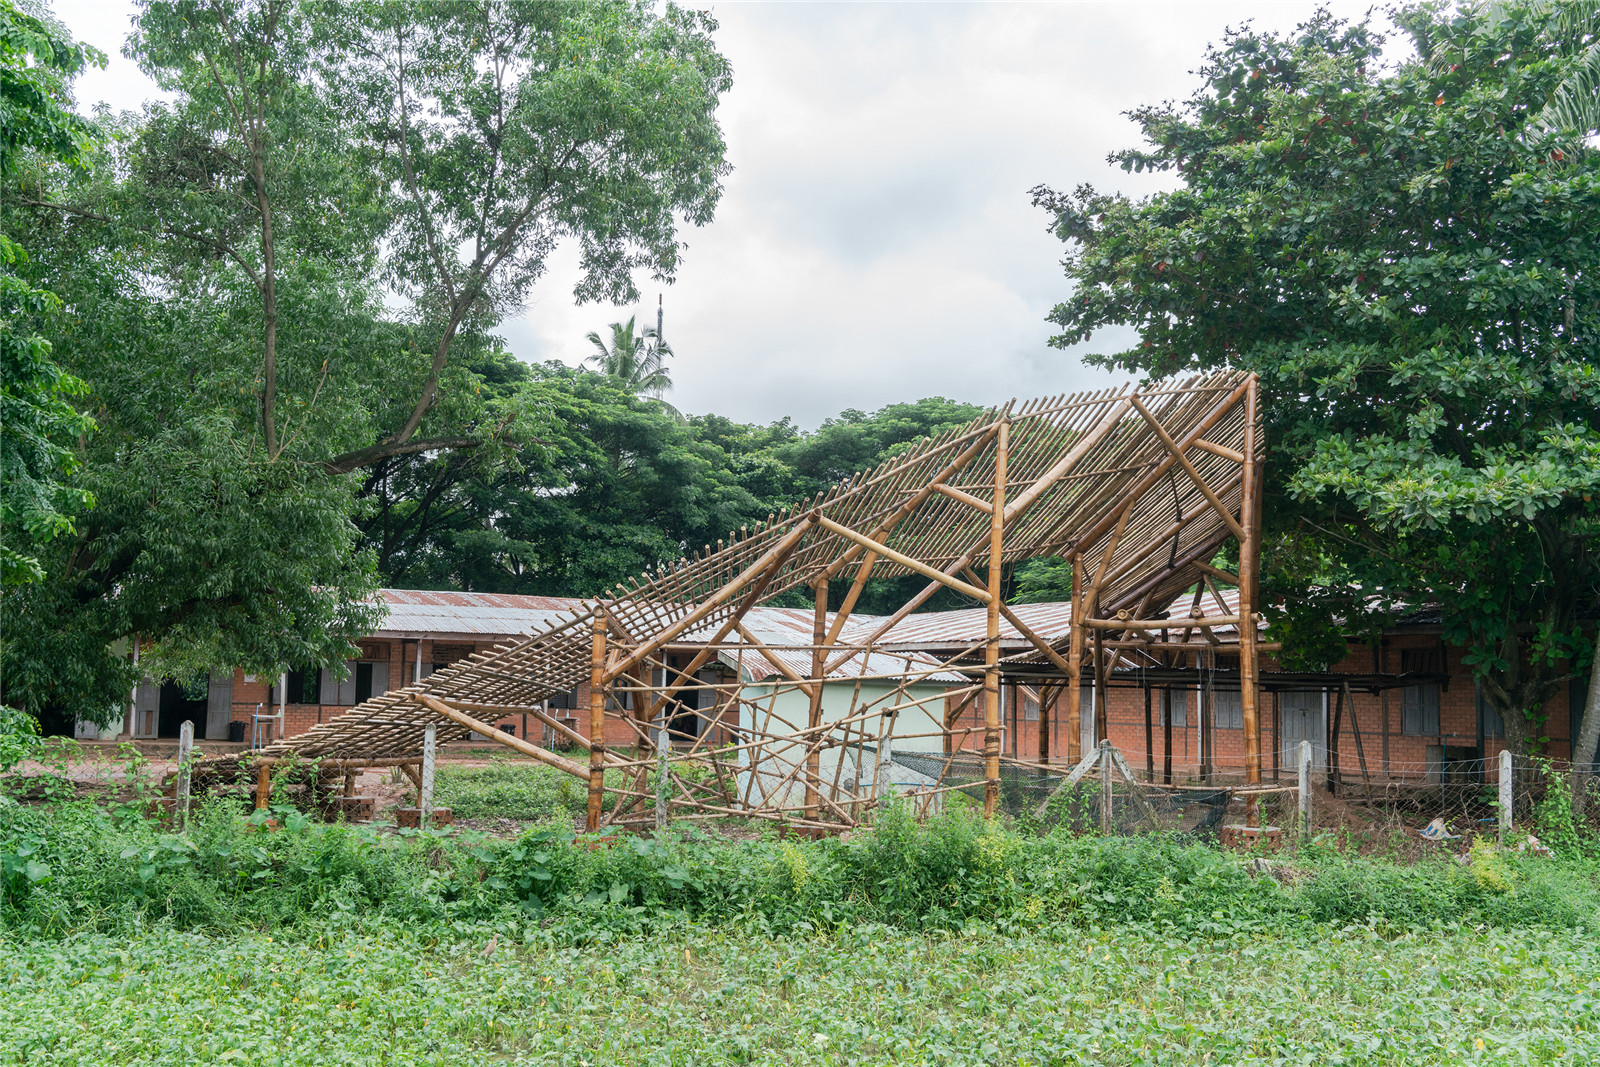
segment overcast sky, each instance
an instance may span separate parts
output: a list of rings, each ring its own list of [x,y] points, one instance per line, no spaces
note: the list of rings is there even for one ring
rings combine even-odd
[[[807,428],[846,407],[872,410],[892,402],[936,395],[981,403],[1094,387],[1116,379],[1046,345],[1049,309],[1065,295],[1061,248],[1026,192],[1039,182],[1066,188],[1084,182],[1137,194],[1156,190],[1161,179],[1125,173],[1106,162],[1106,153],[1135,143],[1135,126],[1121,113],[1142,103],[1188,96],[1205,43],[1250,18],[1261,28],[1289,28],[1312,13],[1315,3],[1182,3],[935,4],[717,3],[720,46],[734,67],[734,87],[720,109],[733,170],[713,224],[685,232],[689,250],[674,286],[641,278],[642,316],[653,323],[657,294],[665,291],[665,335],[677,352],[671,401],[683,410],[765,422],[788,415]],[[503,334],[520,358],[578,363],[589,353],[585,335],[634,310],[573,303],[576,257],[564,249],[523,314],[505,324]],[[52,7],[73,33],[111,55],[110,68],[79,80],[79,104],[134,108],[154,89],[120,53],[133,5],[119,0],[56,0]],[[1116,350],[1121,337],[1098,336],[1088,351]],[[1334,4],[1336,11],[1357,18],[1366,6]]]

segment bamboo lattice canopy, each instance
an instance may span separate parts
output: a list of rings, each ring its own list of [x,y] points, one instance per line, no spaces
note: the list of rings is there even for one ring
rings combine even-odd
[[[731,634],[749,607],[819,582],[852,583],[866,571],[875,579],[919,574],[935,587],[974,588],[961,574],[988,567],[997,458],[1004,470],[1002,563],[1076,555],[1083,574],[1097,577],[1096,618],[1138,617],[1152,605],[1164,610],[1178,594],[1194,585],[1243,519],[1251,375],[1230,372],[1011,403],[987,411],[964,426],[926,440],[751,529],[731,533],[721,549],[648,572],[632,587],[592,599],[519,642],[477,654],[405,688],[374,697],[328,722],[262,750],[261,757],[368,759],[402,757],[420,753],[425,725],[436,725],[440,742],[462,738],[469,730],[420,704],[416,693],[461,709],[529,707],[590,679],[592,617],[601,611],[607,629],[608,683],[624,670],[636,678],[661,648],[688,635]],[[855,626],[848,641],[836,635],[825,643],[842,655],[881,639]],[[468,712],[487,722],[499,717],[495,711]]]

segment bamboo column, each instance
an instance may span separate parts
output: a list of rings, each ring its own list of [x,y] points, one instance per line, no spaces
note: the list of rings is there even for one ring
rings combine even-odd
[[[591,686],[589,697],[590,723],[590,773],[588,802],[586,816],[586,831],[593,832],[599,829],[604,790],[604,769],[606,749],[604,742],[605,714],[605,697],[606,619],[603,611],[597,610],[592,617]]]
[[[1071,558],[1072,588],[1069,623],[1068,690],[1068,716],[1067,762],[1074,766],[1082,759],[1081,744],[1083,719],[1082,714],[1081,670],[1086,630],[1083,621],[1087,613],[1084,585],[1084,571],[1080,556],[1075,552]]]
[[[1109,677],[1109,664],[1105,657],[1103,642],[1103,630],[1096,629],[1094,635],[1094,664],[1095,698],[1094,702],[1095,736],[1097,743],[1109,739],[1108,695]]]
[[[1244,536],[1240,544],[1239,625],[1241,676],[1241,697],[1247,785],[1261,782],[1261,736],[1259,706],[1259,669],[1255,612],[1258,598],[1261,482],[1259,467],[1257,421],[1258,382],[1253,376],[1247,383],[1245,440],[1241,498]],[[1246,799],[1246,826],[1259,826],[1258,798],[1253,794]]]
[[[810,704],[808,718],[808,727],[814,731],[821,725],[823,716],[823,694],[826,670],[827,609],[829,582],[824,577],[815,584],[815,595]],[[806,757],[805,810],[807,819],[820,818],[820,806],[818,784],[820,780],[820,750],[814,748]]]
[[[999,797],[1000,744],[999,737],[1000,716],[999,687],[999,627],[1002,592],[1003,544],[1009,423],[1003,420],[999,425],[995,444],[994,485],[991,512],[988,567],[988,602],[986,606],[985,697],[986,732],[985,749],[986,760],[985,815],[992,818],[996,813]]]

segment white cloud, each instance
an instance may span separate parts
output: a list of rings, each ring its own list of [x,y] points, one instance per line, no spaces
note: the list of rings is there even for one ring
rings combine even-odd
[[[1063,250],[1026,194],[1037,183],[1067,188],[1085,181],[1139,195],[1161,187],[1161,177],[1129,174],[1105,162],[1107,153],[1136,143],[1136,128],[1121,112],[1141,104],[1188,96],[1205,44],[1249,18],[1264,28],[1288,28],[1314,11],[1314,3],[1004,4],[715,4],[720,46],[734,65],[735,85],[721,112],[734,170],[713,224],[684,234],[689,246],[677,283],[666,290],[666,335],[677,351],[675,405],[763,422],[789,414],[809,426],[847,406],[864,409],[935,394],[983,403],[1103,385],[1113,378],[1047,346],[1049,308],[1066,294],[1059,264]],[[572,303],[577,257],[567,248],[556,255],[526,310],[502,331],[519,356],[576,363],[589,353],[585,335],[634,310]],[[133,107],[154,89],[118,52],[128,27],[130,4],[58,2],[56,12],[75,33],[113,55],[111,70],[82,78],[79,103]],[[641,278],[641,318],[653,322],[658,284]],[[1113,351],[1127,338],[1103,337],[1089,347]],[[1357,18],[1365,7],[1351,4],[1341,12]]]

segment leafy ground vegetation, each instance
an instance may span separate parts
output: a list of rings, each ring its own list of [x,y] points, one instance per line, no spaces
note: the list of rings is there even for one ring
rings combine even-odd
[[[441,775],[440,793],[488,818],[545,817],[511,840],[463,830],[420,833],[318,822],[285,808],[274,831],[219,801],[199,805],[186,835],[146,816],[143,804],[84,800],[27,783],[28,802],[0,801],[0,1063],[855,1063],[1159,1063],[1164,1062],[1581,1063],[1600,1053],[1600,869],[1579,839],[1565,856],[1534,858],[1480,843],[1462,864],[1447,853],[1419,863],[1361,856],[1330,836],[1263,865],[1178,837],[1112,838],[1029,832],[957,810],[921,826],[894,807],[867,833],[813,842],[755,830],[739,837],[675,828],[657,836],[573,834],[569,803],[539,769],[511,764]]]

